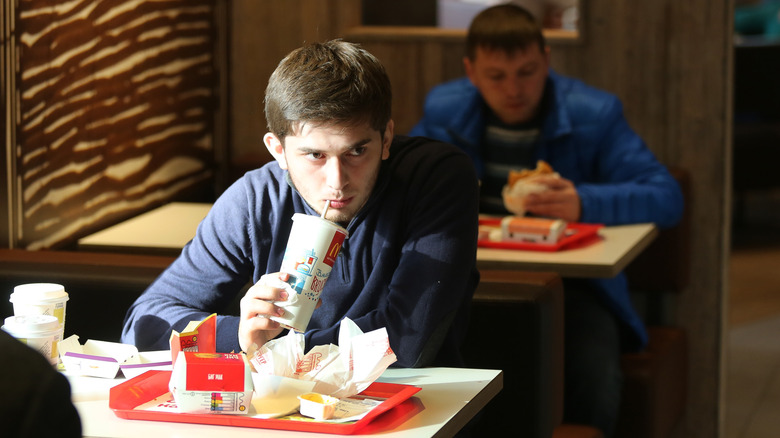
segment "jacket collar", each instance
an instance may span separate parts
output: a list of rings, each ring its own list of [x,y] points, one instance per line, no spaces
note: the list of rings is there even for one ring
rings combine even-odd
[[[463,78],[464,92],[463,105],[455,112],[450,120],[447,130],[455,142],[473,150],[477,149],[483,135],[483,131],[485,126],[485,112],[488,111],[486,104],[475,86],[470,82],[468,78]]]
[[[567,107],[564,103],[566,99],[567,90],[562,85],[559,75],[550,68],[545,87],[545,98],[548,106],[543,123],[542,135],[545,140],[553,140],[561,137],[570,134],[572,130],[571,118]]]
[[[465,85],[463,106],[453,115],[448,126],[448,132],[452,137],[454,141],[476,151],[484,133],[486,113],[489,109],[477,89],[468,79],[464,77]],[[546,140],[552,140],[570,134],[572,129],[571,118],[568,110],[564,103],[566,90],[561,87],[559,75],[550,68],[545,87],[545,94],[542,102],[546,102],[547,108],[542,110],[547,113],[543,116],[542,131],[542,137]]]

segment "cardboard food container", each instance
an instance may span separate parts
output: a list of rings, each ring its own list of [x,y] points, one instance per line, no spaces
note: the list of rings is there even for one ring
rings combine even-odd
[[[216,326],[217,314],[212,314],[201,321],[190,321],[182,332],[173,331],[169,340],[171,353],[171,359],[174,365],[180,352],[199,352],[212,353],[216,351]]]
[[[58,346],[60,358],[68,373],[86,376],[108,378],[114,378],[120,369],[120,365],[138,354],[137,348],[132,345],[94,340],[88,340],[82,345],[78,342],[78,335],[73,335],[59,342]]]
[[[120,370],[125,377],[130,379],[151,370],[166,370],[170,371],[172,368],[172,363],[169,351],[153,351],[151,352],[140,352],[136,355],[128,359],[120,365]]]
[[[248,414],[254,389],[249,362],[243,354],[224,353],[187,352],[181,351],[175,362],[169,384],[169,388],[175,400],[180,412],[193,413],[232,414]]]
[[[559,219],[530,218],[526,217],[507,216],[501,220],[502,240],[512,242],[529,242],[545,244],[553,244],[557,243],[566,228],[566,222]]]
[[[335,412],[335,407],[338,403],[340,399],[330,396],[311,392],[298,396],[300,406],[299,411],[301,415],[313,418],[320,421],[330,419]]]

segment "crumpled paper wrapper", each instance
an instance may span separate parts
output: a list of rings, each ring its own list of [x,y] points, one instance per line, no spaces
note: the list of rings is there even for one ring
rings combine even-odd
[[[526,212],[524,206],[525,197],[533,193],[539,193],[548,190],[547,186],[534,181],[539,177],[530,177],[516,182],[513,186],[505,185],[502,191],[502,196],[505,208],[516,216],[524,216]],[[548,176],[561,177],[557,172],[543,176]]]
[[[359,393],[364,390],[380,376],[397,358],[390,347],[386,328],[381,328],[364,334],[351,319],[343,318],[340,327],[338,346],[332,344],[313,347],[308,353],[304,354],[305,342],[303,334],[290,331],[286,336],[268,342],[262,347],[250,354],[250,362],[259,376],[268,375],[316,382],[312,391],[340,398],[345,398]]]

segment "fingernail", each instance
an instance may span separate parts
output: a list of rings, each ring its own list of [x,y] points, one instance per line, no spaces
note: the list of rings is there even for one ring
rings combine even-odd
[[[286,301],[288,298],[288,293],[285,291],[281,291],[280,294],[280,300],[282,301]]]
[[[282,308],[278,308],[277,311],[277,315],[280,316],[284,316],[285,312],[286,311]]]

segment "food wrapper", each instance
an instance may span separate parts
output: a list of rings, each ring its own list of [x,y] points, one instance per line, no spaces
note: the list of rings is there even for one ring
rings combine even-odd
[[[286,336],[270,341],[260,348],[250,354],[250,361],[256,374],[278,376],[300,380],[316,382],[312,392],[343,398],[357,394],[364,390],[380,376],[397,358],[390,347],[387,332],[384,327],[364,334],[351,319],[346,318],[341,321],[338,346],[332,344],[313,347],[308,353],[304,354],[305,343],[303,334],[290,331]]]

